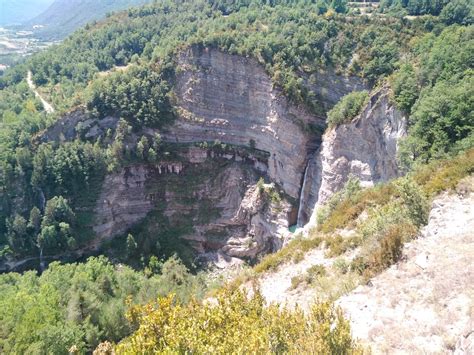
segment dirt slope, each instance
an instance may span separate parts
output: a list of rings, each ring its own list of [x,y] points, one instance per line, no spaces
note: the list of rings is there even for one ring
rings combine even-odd
[[[337,302],[351,320],[354,336],[369,344],[375,353],[422,353],[426,354],[439,353],[472,354],[474,350],[474,193],[463,197],[457,194],[443,194],[434,201],[428,224],[422,231],[420,237],[405,246],[403,260],[375,278],[366,286],[360,286]]]

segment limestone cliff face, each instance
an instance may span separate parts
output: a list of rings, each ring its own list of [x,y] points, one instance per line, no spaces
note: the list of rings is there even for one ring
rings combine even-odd
[[[309,152],[314,152],[320,143],[318,135],[310,134],[308,126],[319,127],[322,132],[325,123],[324,119],[316,117],[303,108],[290,103],[280,91],[273,86],[271,79],[262,67],[255,60],[221,52],[217,50],[193,47],[181,54],[178,60],[179,68],[176,89],[177,104],[180,117],[174,125],[164,134],[165,140],[179,142],[193,142],[207,140],[219,140],[226,143],[248,146],[254,143],[256,148],[271,153],[268,165],[268,173],[271,179],[282,187],[286,193],[296,199],[299,197],[300,186]]]
[[[397,144],[400,138],[406,135],[406,119],[402,113],[394,107],[389,98],[389,88],[382,88],[372,95],[368,104],[360,115],[351,122],[326,131],[320,148],[316,154],[310,159],[306,174],[307,183],[302,194],[303,204],[300,213],[300,225],[308,222],[313,212],[333,194],[342,188],[351,174],[358,178],[363,186],[368,186],[397,177],[399,173],[396,160]]]
[[[107,176],[103,184],[102,192],[95,210],[96,223],[93,228],[100,241],[106,240],[124,233],[137,222],[141,221],[152,211],[161,222],[154,224],[157,233],[173,230],[174,237],[186,239],[203,261],[210,261],[220,266],[238,262],[242,259],[253,259],[258,255],[279,249],[288,230],[289,215],[293,206],[284,199],[277,203],[272,202],[256,185],[259,176],[265,174],[266,162],[254,156],[237,151],[218,154],[208,150],[192,146],[180,154],[180,159],[151,165],[137,164],[122,169],[118,172]]]

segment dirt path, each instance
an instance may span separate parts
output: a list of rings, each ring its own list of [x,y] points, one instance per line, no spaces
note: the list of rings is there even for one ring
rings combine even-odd
[[[36,97],[40,100],[43,106],[46,113],[54,113],[54,109],[52,105],[47,102],[40,94],[36,89],[36,87],[32,79],[32,72],[28,71],[26,80],[29,87],[34,93]]]
[[[455,194],[443,194],[434,201],[428,225],[424,227],[419,238],[404,246],[404,260],[373,279],[370,286],[360,286],[337,302],[351,321],[353,333],[355,337],[370,345],[374,353],[421,354],[436,354],[441,353],[474,354],[474,193],[464,198]]]

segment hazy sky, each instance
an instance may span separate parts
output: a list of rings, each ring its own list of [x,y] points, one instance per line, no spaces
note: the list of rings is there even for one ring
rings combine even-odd
[[[38,15],[46,9],[55,0],[0,0],[0,25],[14,24],[18,24],[25,21],[30,19]]]

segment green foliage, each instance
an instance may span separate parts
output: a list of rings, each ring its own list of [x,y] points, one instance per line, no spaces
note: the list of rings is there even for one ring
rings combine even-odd
[[[416,101],[419,94],[419,90],[417,84],[416,75],[413,66],[405,64],[396,73],[392,78],[391,82],[391,86],[393,91],[395,101],[400,109],[409,114],[413,105]]]
[[[38,245],[40,249],[47,251],[55,251],[69,249],[74,249],[76,246],[75,240],[71,232],[71,228],[75,222],[75,215],[68,203],[68,201],[61,196],[59,196],[47,201],[43,218],[41,224],[41,231],[38,237]]]
[[[395,186],[405,208],[405,215],[417,228],[428,223],[429,209],[429,205],[426,197],[420,186],[410,178],[402,178],[395,182]]]
[[[352,201],[356,196],[356,195],[361,189],[359,181],[357,178],[351,175],[348,179],[343,188],[332,196],[324,205],[318,209],[317,214],[317,224],[321,225],[327,220],[329,216],[336,208],[340,203],[346,200]]]
[[[134,330],[133,325],[124,317],[129,303],[134,304],[149,302],[158,295],[164,296],[171,291],[177,291],[180,301],[187,302],[191,294],[200,296],[205,288],[205,281],[201,277],[190,275],[178,260],[174,259],[164,263],[162,274],[148,277],[123,265],[115,267],[103,257],[89,259],[85,263],[61,265],[53,262],[42,275],[38,276],[33,272],[28,272],[22,275],[12,273],[0,275],[0,349],[6,353],[41,353],[47,351],[56,354],[68,354],[68,350],[74,345],[80,353],[91,352],[102,341],[107,339],[116,342],[128,335]]]
[[[444,157],[454,148],[456,143],[474,134],[474,76],[470,75],[456,83],[445,81],[438,81],[433,87],[423,90],[420,98],[413,108],[413,112],[410,118],[411,124],[410,135],[419,141],[416,147],[412,147],[413,151],[405,145],[401,152],[401,159],[407,161],[419,160],[426,162],[431,159],[438,159]],[[412,154],[409,156],[403,156],[403,154]]]
[[[438,0],[434,1],[416,0],[381,0],[379,9],[380,11],[394,15],[406,15],[406,14],[414,16],[429,15],[439,16],[442,21],[449,25],[457,23],[458,24],[468,25],[473,23],[473,19],[474,5],[468,0]]]
[[[328,125],[332,127],[349,122],[361,112],[362,108],[366,105],[368,101],[369,95],[367,91],[361,91],[359,92],[353,92],[343,97],[328,113]]]
[[[128,314],[129,319],[138,325],[138,330],[131,336],[119,344],[116,349],[117,354],[160,352],[158,353],[213,353],[218,354],[241,353],[335,353],[339,354],[360,353],[361,351],[351,338],[349,324],[343,317],[341,311],[328,303],[315,304],[306,317],[300,309],[292,311],[281,308],[277,305],[266,306],[263,297],[258,293],[250,297],[239,291],[224,290],[218,294],[216,299],[205,303],[201,303],[194,301],[186,305],[178,303],[171,296],[144,307],[134,307]]]
[[[119,115],[124,118],[136,129],[144,126],[155,127],[168,123],[174,116],[168,96],[169,90],[169,85],[162,74],[149,68],[132,65],[126,70],[110,74],[100,79],[94,81],[90,89],[86,102],[88,108],[94,114],[100,118],[110,115]]]
[[[443,8],[440,14],[440,19],[447,24],[450,25],[454,24],[471,25],[474,23],[474,5],[471,1],[467,0],[452,0]]]

